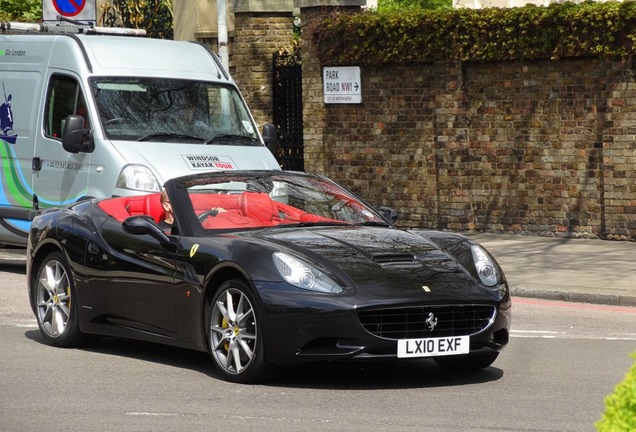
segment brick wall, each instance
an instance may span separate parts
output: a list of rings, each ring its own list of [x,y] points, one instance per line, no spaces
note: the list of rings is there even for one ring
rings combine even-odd
[[[230,72],[237,83],[257,123],[261,126],[266,123],[273,123],[272,88],[273,55],[278,49],[289,47],[292,41],[293,29],[293,16],[291,11],[287,12],[267,13],[250,12],[246,13],[235,13],[235,28],[234,35],[229,46],[229,54]]]
[[[636,88],[634,63],[593,58],[476,64],[455,62],[401,66],[362,66],[362,104],[323,104],[322,69],[309,39],[303,39],[303,82],[305,170],[326,174],[357,192],[375,206],[390,206],[400,213],[400,226],[455,230],[464,230],[636,240]],[[272,52],[291,43],[292,13],[237,12],[235,30],[230,46],[230,69],[260,125],[272,121]],[[305,6],[318,2],[305,0],[300,9],[304,27],[334,8]],[[354,6],[337,7],[342,12],[359,10]]]
[[[636,87],[633,64],[591,58],[548,61],[472,64],[455,62],[423,65],[362,67],[362,105],[323,105],[321,81],[317,62],[304,62],[305,88],[306,169],[323,173],[346,185],[376,206],[387,205],[398,211],[401,226],[456,230],[464,230],[636,240]]]

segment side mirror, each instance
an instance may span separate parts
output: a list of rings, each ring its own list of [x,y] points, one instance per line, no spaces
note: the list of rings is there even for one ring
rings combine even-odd
[[[141,215],[143,216],[132,216],[125,219],[122,223],[122,226],[125,233],[136,235],[149,235],[157,240],[165,247],[176,252],[177,246],[156,224],[154,220],[151,216]]]
[[[394,210],[392,208],[384,207],[379,207],[377,210],[380,215],[386,220],[392,224],[396,223],[398,219],[398,213]]]
[[[265,124],[263,127],[263,132],[262,136],[266,146],[271,152],[275,157],[277,152],[278,144],[278,138],[277,134],[278,134],[276,126],[272,124]]]
[[[90,130],[84,128],[84,117],[77,115],[68,115],[64,121],[62,132],[62,145],[65,150],[71,153],[78,153],[80,152],[89,153],[93,151],[95,146],[92,135]]]

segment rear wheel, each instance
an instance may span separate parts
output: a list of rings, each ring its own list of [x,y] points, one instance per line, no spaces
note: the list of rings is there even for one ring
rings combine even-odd
[[[47,343],[54,346],[65,347],[75,346],[80,343],[83,337],[79,330],[77,311],[74,286],[66,260],[63,254],[59,252],[53,252],[45,257],[39,266],[32,286],[36,318],[41,332]]]
[[[477,371],[491,366],[498,356],[499,352],[490,351],[492,352],[476,352],[463,355],[434,357],[434,359],[437,364],[446,370],[459,371]]]
[[[260,326],[261,314],[252,292],[245,282],[239,279],[233,279],[224,283],[214,295],[209,309],[207,326],[208,332],[210,353],[217,368],[225,378],[230,381],[244,383],[260,381],[264,378],[269,366],[265,357],[262,332]]]

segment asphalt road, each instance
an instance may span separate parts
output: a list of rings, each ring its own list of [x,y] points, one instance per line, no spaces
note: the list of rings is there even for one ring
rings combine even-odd
[[[511,343],[491,368],[477,373],[460,375],[445,373],[432,362],[424,360],[401,362],[327,364],[286,368],[278,378],[262,385],[236,385],[220,380],[207,354],[108,337],[81,349],[57,349],[44,344],[28,306],[23,265],[3,263],[0,267],[0,292],[4,301],[0,302],[0,432],[77,431],[214,431],[218,430],[269,431],[455,431],[568,432],[591,431],[602,412],[604,398],[623,377],[633,360],[627,355],[636,348],[636,308],[566,303],[518,298],[514,301],[513,333]]]

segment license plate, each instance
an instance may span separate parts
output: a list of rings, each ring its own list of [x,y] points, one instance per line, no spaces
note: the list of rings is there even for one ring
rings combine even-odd
[[[450,355],[466,354],[470,351],[470,340],[469,336],[460,336],[458,337],[440,337],[436,338],[406,339],[398,340],[398,349],[397,354],[398,358],[443,356]]]

